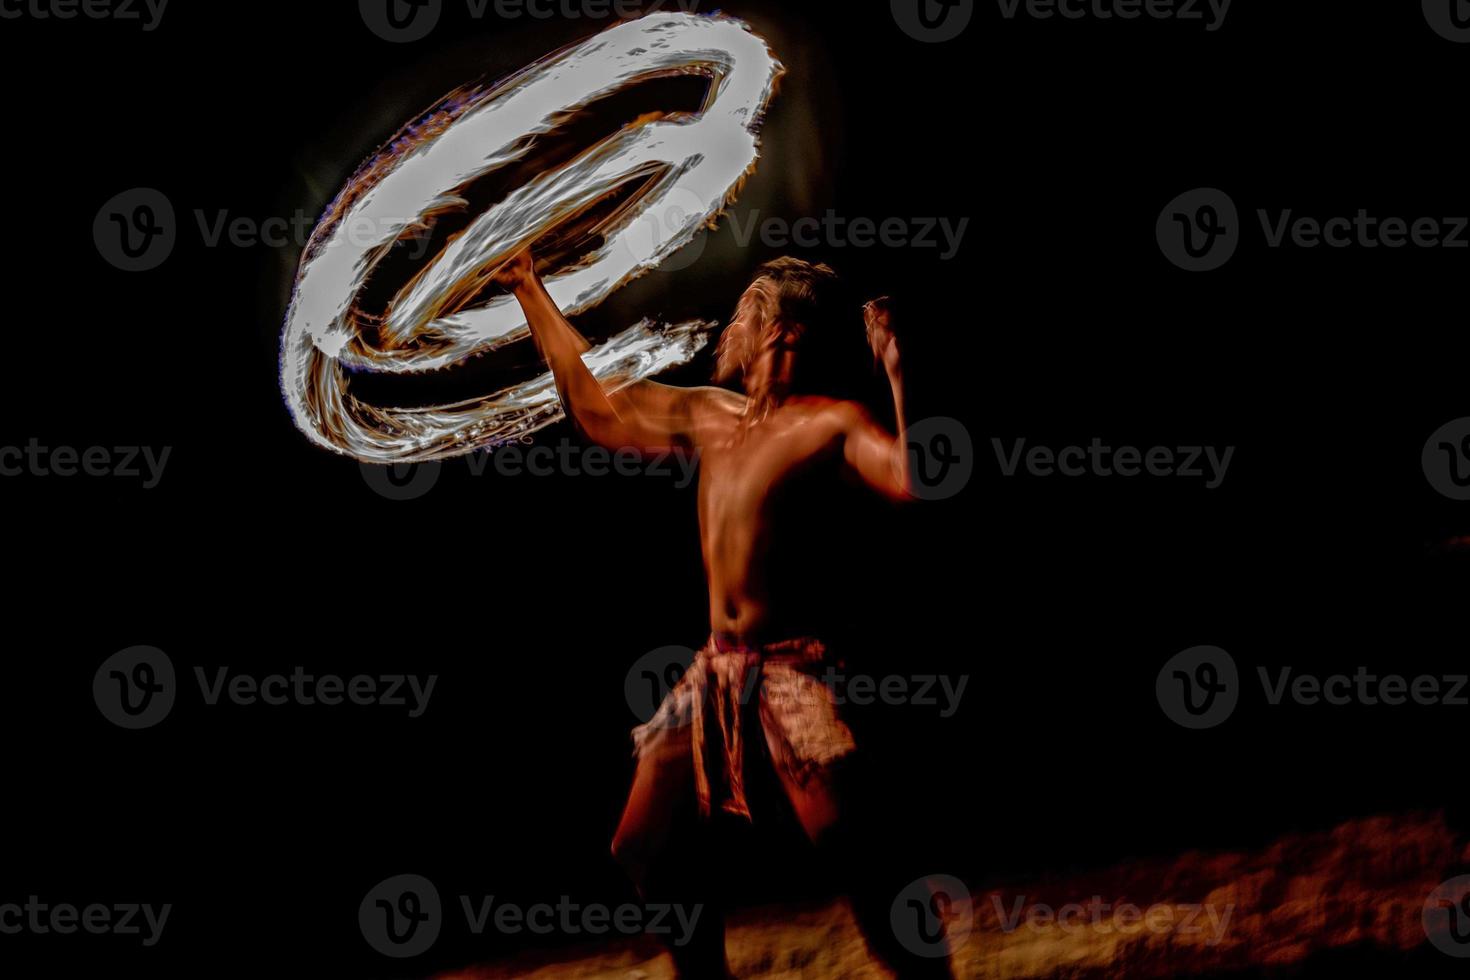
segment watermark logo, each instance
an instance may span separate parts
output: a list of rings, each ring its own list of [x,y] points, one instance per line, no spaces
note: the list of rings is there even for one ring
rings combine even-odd
[[[1428,24],[1439,36],[1456,43],[1470,43],[1470,0],[1422,0],[1423,13]]]
[[[102,258],[123,271],[149,271],[162,265],[174,251],[186,226],[178,222],[173,202],[161,192],[150,188],[138,188],[118,194],[101,207],[94,222],[94,239]],[[261,217],[231,213],[228,209],[194,209],[190,213],[201,245],[207,249],[234,248],[305,249],[318,220],[300,208],[292,214]],[[356,216],[338,225],[324,247],[361,246],[380,243],[387,235],[396,234],[410,259],[423,259],[433,239],[435,221],[377,220]]]
[[[1220,647],[1201,645],[1182,651],[1166,662],[1156,678],[1156,694],[1162,710],[1174,722],[1188,729],[1208,729],[1223,723],[1234,711],[1241,695],[1237,668],[1232,657]]]
[[[405,874],[386,879],[375,886],[365,895],[359,907],[358,918],[362,933],[369,946],[383,955],[395,958],[406,958],[419,955],[431,948],[439,936],[443,923],[442,905],[438,891],[431,881],[419,875]]]
[[[690,667],[695,659],[695,651],[685,646],[671,645],[656,649],[640,657],[627,672],[624,687],[626,700],[631,710],[640,722],[647,723],[655,717],[659,708]]]
[[[1442,952],[1457,958],[1470,958],[1470,875],[1461,875],[1443,882],[1435,888],[1427,898],[1422,910],[1422,925],[1431,943]]]
[[[228,703],[238,707],[327,706],[349,705],[402,709],[414,720],[426,712],[438,679],[437,673],[424,676],[399,674],[341,676],[333,674],[311,674],[299,665],[287,673],[252,675],[221,666],[211,672],[197,665],[192,672],[205,708]],[[123,728],[138,729],[155,726],[169,714],[180,692],[171,660],[159,648],[138,645],[113,654],[100,666],[93,679],[93,697],[104,717]]]
[[[973,474],[975,459],[973,442],[967,429],[957,420],[947,417],[936,417],[915,423],[905,431],[903,438],[909,472],[909,492],[921,500],[937,500],[951,498],[960,493],[968,484]]]
[[[151,188],[135,188],[117,194],[102,205],[93,221],[94,241],[99,252],[105,260],[118,269],[131,272],[151,271],[164,263],[173,251],[177,240],[177,222],[172,203],[162,192]]]
[[[891,9],[895,22],[910,38],[927,43],[940,43],[955,39],[967,28],[974,14],[975,0],[891,0]]]
[[[93,696],[99,710],[107,720],[120,727],[133,730],[149,728],[164,720],[172,709],[177,693],[173,664],[167,655],[156,647],[140,645],[119,651],[105,660],[94,675]]]
[[[423,39],[436,27],[443,12],[443,0],[359,0],[359,10],[365,25],[376,35],[386,41],[397,43],[409,43]]]
[[[1222,191],[1212,188],[1198,188],[1179,195],[1165,205],[1156,222],[1156,235],[1162,254],[1176,266],[1190,272],[1211,271],[1222,266],[1233,256],[1241,237],[1237,210],[1231,198]]]
[[[1464,417],[1447,423],[1434,432],[1425,443],[1421,457],[1424,472],[1431,486],[1442,495],[1455,500],[1470,500],[1470,417]]]
[[[895,899],[890,910],[890,923],[895,937],[908,951],[922,957],[937,958],[948,956],[966,942],[973,927],[973,903],[969,890],[959,878],[946,875],[936,875],[916,880],[904,888]]]
[[[1352,674],[1319,675],[1284,666],[1272,670],[1260,665],[1256,671],[1265,705],[1274,708],[1287,703],[1305,707],[1362,705],[1371,707],[1407,705],[1457,707],[1470,706],[1470,675],[1421,675],[1377,674],[1360,665]],[[1224,722],[1234,710],[1244,689],[1232,658],[1218,647],[1200,646],[1179,653],[1165,664],[1156,681],[1156,693],[1165,714],[1182,727],[1197,729],[1212,728]]]
[[[546,902],[522,905],[495,895],[458,895],[458,901],[468,933],[478,936],[489,930],[510,935],[529,933],[536,935],[598,936],[614,933],[625,935],[647,934],[668,936],[675,946],[688,944],[704,907],[650,903],[642,906],[627,903],[614,907],[598,903],[580,903],[563,894],[554,905]],[[427,951],[438,938],[448,918],[435,885],[425,877],[408,874],[388,878],[372,888],[359,904],[359,924],[365,940],[376,951],[394,958],[409,958]]]
[[[1320,216],[1301,214],[1292,208],[1255,208],[1254,213],[1267,252],[1287,250],[1398,250],[1403,248],[1457,250],[1470,248],[1470,215],[1411,216],[1379,215],[1360,207],[1354,214],[1339,213]],[[1244,231],[1233,201],[1221,191],[1205,188],[1185,193],[1167,204],[1155,225],[1160,248],[1171,263],[1189,271],[1210,271],[1218,268],[1231,258]]]
[[[416,500],[428,494],[438,483],[442,469],[442,461],[432,461],[425,463],[388,464],[359,463],[359,470],[366,485],[376,494],[390,501],[401,502]]]

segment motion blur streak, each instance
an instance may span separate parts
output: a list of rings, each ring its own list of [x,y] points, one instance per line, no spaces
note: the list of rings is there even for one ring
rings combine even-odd
[[[646,185],[597,228],[601,246],[545,281],[550,294],[568,316],[594,307],[626,283],[659,265],[716,219],[757,163],[759,125],[783,69],[763,40],[734,18],[682,14],[655,14],[617,26],[538,62],[487,91],[458,91],[402,133],[350,179],[316,227],[302,255],[281,344],[281,388],[296,424],[314,443],[369,463],[421,462],[458,455],[535,431],[563,417],[550,373],[481,398],[441,406],[396,408],[367,405],[349,392],[349,372],[428,373],[529,336],[518,306],[509,295],[467,309],[503,260],[564,220],[585,212],[632,180]],[[701,113],[640,118],[561,168],[541,174],[475,219],[421,269],[378,315],[359,309],[359,293],[393,245],[426,233],[437,216],[467,206],[461,192],[472,182],[526,156],[538,135],[551,133],[574,112],[641,81],[691,73],[711,79]],[[694,321],[665,326],[644,319],[584,355],[595,375],[613,390],[688,360],[707,342],[713,323]]]

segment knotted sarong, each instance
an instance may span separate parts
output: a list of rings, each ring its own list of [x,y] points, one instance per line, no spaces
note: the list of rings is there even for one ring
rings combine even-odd
[[[811,776],[854,750],[855,744],[849,727],[839,718],[834,691],[818,677],[828,663],[826,645],[810,637],[751,646],[725,634],[714,634],[647,723],[633,730],[636,755],[660,733],[689,726],[696,791],[701,814],[708,815],[714,806],[750,820],[750,812],[744,788],[745,731],[748,723],[757,722],[763,734],[773,762],[780,772],[802,786]]]

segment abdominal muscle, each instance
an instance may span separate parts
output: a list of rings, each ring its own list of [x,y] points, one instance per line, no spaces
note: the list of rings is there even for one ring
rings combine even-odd
[[[717,633],[729,633],[751,642],[767,641],[776,638],[769,635],[774,626],[771,600],[757,551],[754,530],[732,523],[709,524],[702,520],[705,566],[709,591],[711,628]]]

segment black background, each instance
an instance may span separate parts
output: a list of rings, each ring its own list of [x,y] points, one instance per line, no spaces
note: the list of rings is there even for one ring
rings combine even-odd
[[[644,278],[578,323],[599,336],[644,314],[725,318],[757,263],[783,251],[833,262],[858,291],[904,298],[913,417],[954,416],[975,440],[976,477],[957,498],[895,511],[840,491],[820,512],[806,577],[846,654],[875,673],[970,675],[961,711],[947,720],[918,705],[866,709],[855,720],[885,785],[885,825],[925,869],[979,882],[1187,849],[1241,846],[1365,813],[1447,805],[1463,786],[1463,708],[1264,707],[1254,668],[1290,664],[1298,671],[1464,672],[1463,561],[1437,544],[1470,530],[1470,510],[1434,492],[1419,464],[1428,434],[1467,408],[1462,303],[1466,250],[1267,249],[1254,211],[1442,218],[1470,212],[1459,155],[1469,51],[1430,32],[1417,5],[1235,4],[1219,32],[1196,23],[1005,20],[985,2],[961,39],[926,46],[899,31],[885,2],[847,4],[728,4],[771,41],[790,70],[770,113],[764,161],[736,206],[776,216],[969,217],[960,255],[944,262],[935,249],[737,249],[725,224],[693,268]],[[193,211],[254,218],[318,212],[360,161],[420,110],[481,73],[492,80],[605,25],[598,20],[472,22],[457,3],[428,40],[394,46],[368,32],[354,5],[173,2],[156,32],[109,21],[0,20],[8,192],[2,444],[173,446],[157,489],[118,479],[4,478],[10,633],[4,719],[7,833],[0,901],[174,903],[157,948],[119,937],[0,937],[0,953],[27,960],[20,975],[65,976],[101,963],[149,975],[408,976],[495,957],[516,943],[448,932],[432,954],[404,968],[370,952],[356,928],[357,901],[382,877],[419,872],[450,894],[620,902],[632,894],[606,853],[631,771],[623,679],[637,657],[666,644],[698,645],[708,630],[691,492],[654,479],[474,478],[452,463],[429,496],[397,505],[372,493],[353,462],[315,449],[295,430],[279,394],[275,360],[297,249],[204,247]],[[440,681],[424,718],[365,708],[202,706],[192,668],[288,673],[298,663],[314,673],[437,673]],[[991,438],[1064,446],[1096,437],[1115,445],[1237,447],[1222,488],[1187,479],[1002,478]],[[145,642],[166,650],[186,679],[183,701],[157,729],[126,733],[103,720],[88,693],[98,664],[116,650]],[[1245,704],[1218,730],[1186,733],[1158,710],[1153,678],[1174,652],[1205,642],[1229,649],[1247,679]],[[1154,219],[1173,196],[1201,185],[1227,190],[1241,211],[1245,241],[1223,270],[1191,276],[1163,260]],[[112,195],[137,185],[163,190],[180,214],[180,246],[159,270],[129,275],[106,264],[92,242],[92,218]],[[817,888],[771,863],[753,899]],[[708,354],[670,380],[700,384]],[[559,424],[537,442],[576,437]]]

